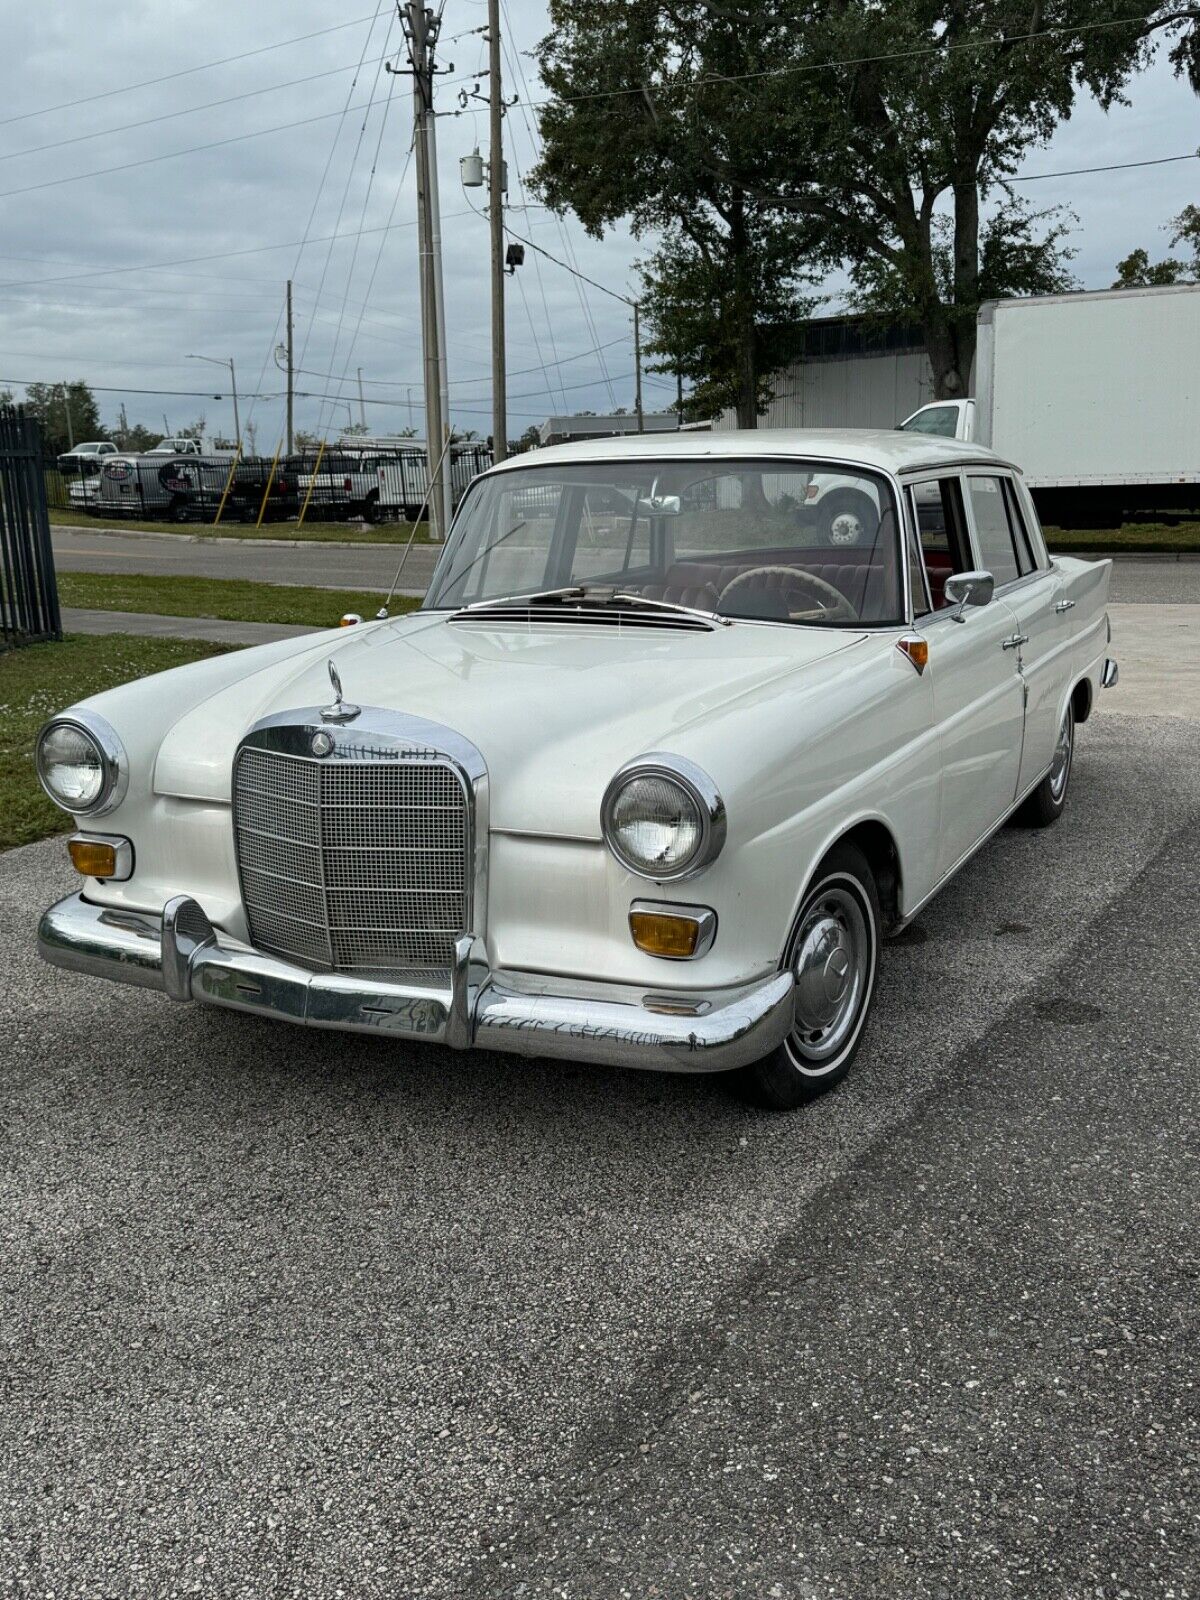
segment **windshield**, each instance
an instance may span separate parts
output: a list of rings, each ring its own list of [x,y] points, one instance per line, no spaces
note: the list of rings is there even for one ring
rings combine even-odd
[[[451,608],[577,586],[754,619],[837,626],[902,621],[896,510],[886,479],[862,469],[837,470],[816,461],[676,459],[519,467],[483,477],[467,496],[424,603],[428,609]]]

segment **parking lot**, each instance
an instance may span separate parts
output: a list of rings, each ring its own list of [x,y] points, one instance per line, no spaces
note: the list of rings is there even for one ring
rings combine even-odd
[[[31,948],[37,911],[70,881],[54,840],[2,858],[4,1077],[5,1501],[0,1566],[9,1593],[42,1595],[559,1596],[1189,1596],[1198,1562],[1195,1382],[1196,1178],[1200,724],[1120,713],[1115,692],[1080,733],[1071,800],[1062,823],[1043,833],[1006,829],[885,953],[880,1000],[849,1083],[801,1115],[777,1118],[741,1107],[718,1082],[616,1074],[293,1031],[46,969]]]

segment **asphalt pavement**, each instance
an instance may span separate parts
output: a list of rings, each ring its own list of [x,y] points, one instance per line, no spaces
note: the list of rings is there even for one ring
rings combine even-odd
[[[719,1081],[649,1077],[312,1033],[171,1002],[41,967],[31,949],[38,909],[70,884],[57,840],[0,857],[0,1009],[5,1400],[0,1412],[0,1591],[41,1596],[402,1597],[784,1597],[788,1600],[1188,1597],[1197,1594],[1197,1099],[1200,723],[1117,713],[1117,690],[1080,732],[1070,803],[1052,830],[1003,830],[885,954],[877,1005],[851,1079],[800,1115],[776,1117],[740,1106]]]
[[[379,591],[381,601],[392,584],[405,543],[336,545],[265,540],[228,540],[209,536],[126,534],[78,531],[54,527],[51,531],[56,568],[63,571],[243,579],[251,581]],[[414,543],[404,564],[400,593],[424,595],[441,548]]]

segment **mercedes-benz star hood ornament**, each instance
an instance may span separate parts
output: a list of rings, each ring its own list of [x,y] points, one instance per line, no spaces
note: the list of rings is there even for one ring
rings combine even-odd
[[[327,662],[329,676],[335,697],[334,702],[320,711],[323,722],[342,723],[351,721],[360,714],[360,706],[344,701],[340,676],[332,657]]]

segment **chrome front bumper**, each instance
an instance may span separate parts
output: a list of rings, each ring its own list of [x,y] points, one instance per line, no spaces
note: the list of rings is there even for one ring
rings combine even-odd
[[[420,1041],[662,1071],[698,1073],[730,1070],[761,1058],[781,1043],[793,1022],[793,981],[791,973],[777,974],[731,996],[669,996],[613,1000],[551,992],[528,978],[491,972],[480,957],[481,946],[469,937],[460,940],[448,986],[394,982],[370,976],[313,971],[243,946],[224,946],[197,902],[185,896],[170,900],[161,916],[102,907],[75,893],[44,912],[38,931],[39,954],[56,966],[162,991],[178,1001],[194,1000],[290,1022]],[[655,1008],[675,1002],[699,1008],[685,1015]]]

